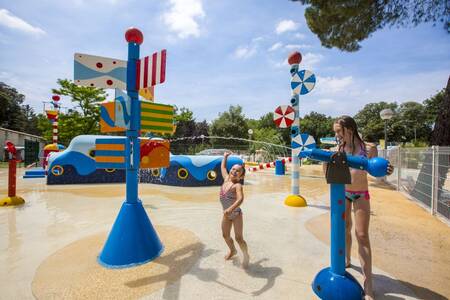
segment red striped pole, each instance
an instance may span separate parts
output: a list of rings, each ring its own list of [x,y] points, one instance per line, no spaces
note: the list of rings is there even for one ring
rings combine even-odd
[[[56,144],[58,143],[58,114],[57,114],[54,121],[52,125],[53,129],[53,143]]]

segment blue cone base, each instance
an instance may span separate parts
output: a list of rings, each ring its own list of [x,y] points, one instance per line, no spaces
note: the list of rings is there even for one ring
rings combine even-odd
[[[98,262],[103,266],[110,268],[124,268],[139,265],[150,261],[160,256],[164,248],[140,200],[135,203],[124,202],[117,217],[103,249],[98,258]]]
[[[361,300],[364,294],[363,289],[357,281],[352,275],[347,272],[344,273],[344,275],[339,275],[332,272],[330,268],[325,268],[318,273],[314,279],[312,286],[315,293],[320,299],[327,300]]]

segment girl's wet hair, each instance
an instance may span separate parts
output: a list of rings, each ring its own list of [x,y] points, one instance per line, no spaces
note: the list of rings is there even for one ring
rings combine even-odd
[[[343,129],[343,133],[345,133],[345,130],[351,130],[353,134],[352,135],[352,151],[356,150],[355,149],[355,137],[359,141],[362,146],[363,151],[365,152],[366,150],[366,146],[360,135],[358,131],[358,127],[355,121],[352,117],[345,115],[343,115],[335,120],[334,124],[339,124],[342,128]],[[346,144],[344,143],[339,145],[339,150],[344,149]]]
[[[241,165],[242,169],[242,175],[240,176],[244,177],[246,173],[245,165],[243,165],[245,164]]]

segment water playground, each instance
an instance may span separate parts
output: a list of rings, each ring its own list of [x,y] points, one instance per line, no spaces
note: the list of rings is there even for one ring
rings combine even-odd
[[[228,170],[235,164],[244,165],[248,173],[244,179],[245,201],[242,207],[246,220],[244,229],[251,257],[248,267],[243,269],[240,254],[229,261],[224,260],[224,243],[221,237],[220,220],[223,213],[218,201],[218,188],[223,182],[221,174],[222,155],[175,155],[170,152],[171,140],[144,136],[144,132],[160,134],[173,132],[173,106],[139,99],[139,91],[164,83],[167,54],[165,49],[142,59],[139,52],[143,34],[136,28],[127,30],[128,61],[75,53],[74,82],[80,85],[116,89],[115,101],[102,104],[101,112],[102,133],[124,132],[126,136],[104,135],[81,135],[73,139],[66,149],[59,147],[57,136],[47,150],[44,167],[34,170],[16,169],[14,144],[7,144],[11,159],[8,171],[0,168],[0,194],[7,194],[0,211],[0,240],[3,250],[0,254],[1,299],[96,299],[100,298],[195,299],[361,299],[364,295],[357,248],[352,248],[352,266],[345,268],[345,185],[350,183],[350,168],[368,171],[372,198],[371,235],[373,258],[373,283],[377,299],[445,299],[450,296],[447,286],[450,279],[450,227],[432,216],[382,180],[388,173],[389,161],[379,157],[371,159],[318,149],[313,137],[301,131],[299,120],[300,97],[308,94],[314,87],[316,80],[312,72],[301,68],[301,53],[289,56],[292,94],[290,104],[276,107],[274,121],[279,128],[290,128],[292,147],[280,149],[263,163],[255,163],[250,158],[236,155],[230,157],[226,166]],[[304,159],[328,163],[326,175],[319,164],[299,165]],[[58,114],[50,114],[54,124]]]

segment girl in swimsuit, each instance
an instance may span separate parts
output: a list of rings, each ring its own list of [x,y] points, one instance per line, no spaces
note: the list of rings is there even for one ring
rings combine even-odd
[[[245,174],[245,170],[243,166],[237,164],[232,167],[228,174],[226,166],[228,156],[232,153],[225,153],[221,166],[221,171],[224,181],[220,191],[220,201],[223,207],[222,230],[223,237],[229,249],[229,253],[225,256],[225,260],[230,260],[237,252],[233,240],[230,236],[231,228],[234,227],[235,239],[243,253],[243,262],[242,264],[244,268],[248,268],[249,258],[247,245],[243,237],[243,222],[242,211],[240,207],[244,199],[243,192],[243,188],[241,182]]]
[[[346,264],[348,268],[351,264],[351,248],[352,240],[351,236],[352,222],[351,210],[353,205],[355,225],[355,233],[358,244],[358,250],[364,281],[363,283],[366,300],[374,300],[372,284],[372,257],[369,236],[370,206],[370,196],[368,190],[368,183],[366,171],[357,169],[350,169],[352,182],[345,186],[346,194],[346,248]],[[358,155],[370,158],[377,156],[377,150],[375,146],[364,143],[358,132],[357,125],[353,118],[347,116],[343,116],[334,121],[333,128],[338,142],[338,151],[345,152],[350,155]],[[389,165],[388,170],[388,174],[393,173],[393,167]]]

